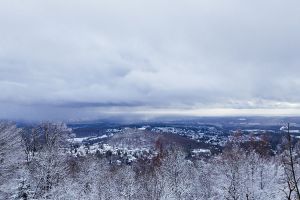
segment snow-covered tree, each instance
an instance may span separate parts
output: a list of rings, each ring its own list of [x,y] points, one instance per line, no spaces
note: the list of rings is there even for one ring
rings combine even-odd
[[[283,190],[285,192],[287,200],[295,199],[300,200],[300,188],[299,184],[300,176],[300,161],[299,156],[300,150],[300,146],[299,142],[294,142],[289,130],[290,129],[290,125],[288,124],[286,128],[287,133],[285,138],[283,138],[283,142],[282,146],[283,146],[282,158],[282,162],[284,170],[284,181],[286,184]]]
[[[20,132],[21,130],[11,123],[5,122],[0,122],[0,199],[9,199],[13,192],[16,188],[18,184],[18,181],[20,177],[20,173],[17,173],[21,170],[23,154],[22,156],[23,150],[22,141]]]
[[[263,157],[254,151],[248,152],[238,146],[235,145],[226,150],[220,157],[216,158],[216,162],[214,171],[216,172],[215,176],[216,184],[216,190],[218,190],[219,198],[223,197],[224,199],[233,200],[245,199],[252,200],[277,199],[279,200],[283,198],[283,194],[281,190],[281,183],[282,169],[279,162],[274,158],[269,158]]]
[[[40,197],[46,195],[64,179],[66,172],[68,155],[66,153],[68,150],[68,137],[70,134],[70,130],[63,124],[58,124],[44,123],[33,129],[34,135],[36,137],[35,146],[39,146],[39,149],[34,149],[35,153],[28,164],[28,168],[30,172],[30,179],[32,188],[34,188],[34,197]]]

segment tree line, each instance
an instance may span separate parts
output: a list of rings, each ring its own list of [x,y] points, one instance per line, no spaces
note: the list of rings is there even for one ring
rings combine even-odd
[[[272,151],[267,141],[245,143],[236,138],[228,143],[222,152],[209,158],[202,158],[192,159],[187,156],[185,151],[176,147],[165,148],[158,140],[156,144],[156,155],[150,159],[141,158],[130,164],[112,164],[108,158],[93,155],[81,156],[75,156],[70,153],[72,146],[68,139],[73,135],[64,123],[43,123],[34,127],[23,129],[17,128],[15,124],[6,122],[0,122],[0,199],[58,199],[67,200],[71,199],[130,200],[164,200],[168,199],[189,200],[197,199],[204,200],[210,199],[215,200],[252,200],[285,199],[289,200],[296,199],[300,200],[299,187],[300,172],[299,159],[299,145],[289,132],[289,125],[277,152]]]

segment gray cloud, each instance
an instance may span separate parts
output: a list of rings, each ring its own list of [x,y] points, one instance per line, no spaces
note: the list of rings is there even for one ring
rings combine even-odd
[[[61,118],[96,117],[107,111],[142,112],[160,109],[162,113],[167,110],[188,110],[224,108],[233,109],[298,109],[300,102],[300,60],[299,56],[300,48],[300,2],[296,0],[282,1],[278,0],[254,1],[244,2],[236,0],[222,1],[211,0],[163,1],[159,0],[149,1],[94,0],[62,1],[55,0],[47,1],[31,0],[25,1],[0,1],[0,118],[57,118],[53,111],[61,113]]]

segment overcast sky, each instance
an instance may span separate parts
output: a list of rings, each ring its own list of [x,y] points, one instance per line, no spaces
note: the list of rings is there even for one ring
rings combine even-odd
[[[0,4],[0,118],[19,119],[83,119],[100,117],[106,114],[137,113],[145,115],[162,114],[220,115],[241,114],[297,114],[300,109],[300,0],[253,0],[249,1],[235,0],[113,0],[2,0]]]

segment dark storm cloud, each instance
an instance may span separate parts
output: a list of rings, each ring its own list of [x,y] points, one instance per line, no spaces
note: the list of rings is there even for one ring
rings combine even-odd
[[[88,0],[64,1],[53,0],[49,1],[30,0],[26,1],[0,1],[0,4],[0,117],[41,118],[55,118],[53,111],[59,112],[62,118],[97,116],[104,112],[149,112],[159,110],[159,112],[181,112],[185,110],[210,109],[294,109],[293,114],[300,106],[300,38],[300,2],[295,0],[282,1],[278,0],[254,1],[221,0],[153,1]]]

